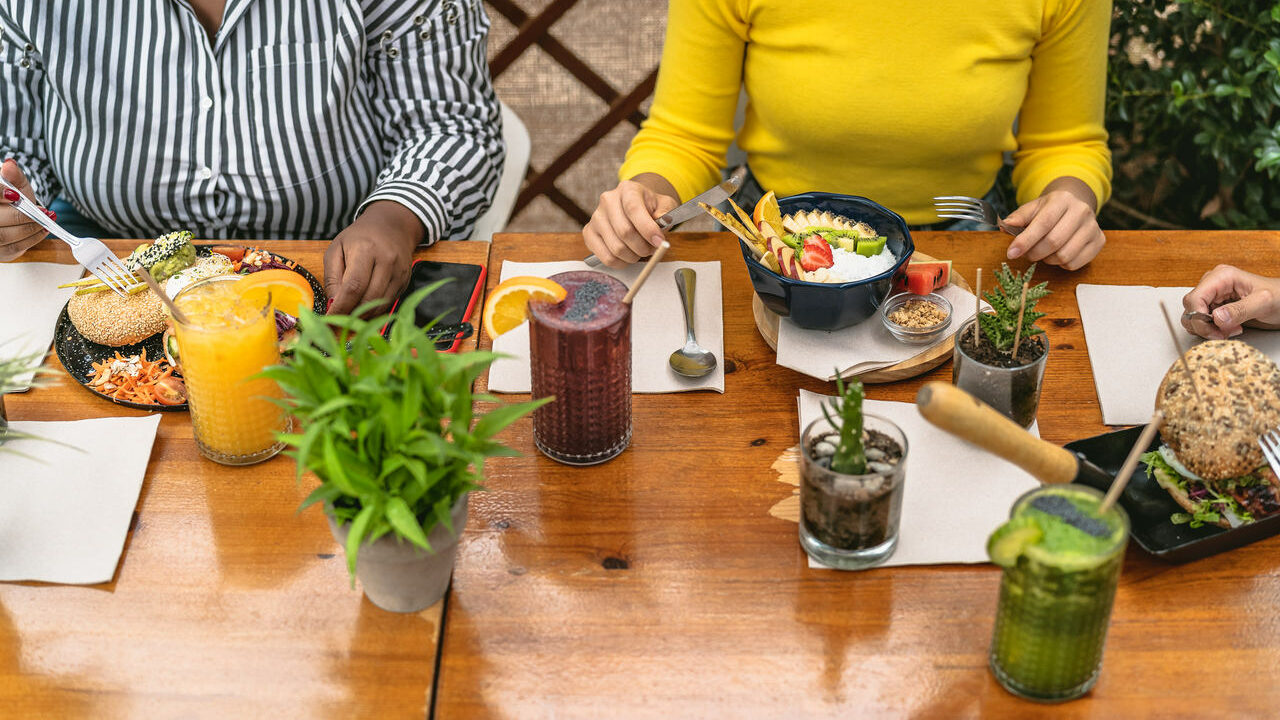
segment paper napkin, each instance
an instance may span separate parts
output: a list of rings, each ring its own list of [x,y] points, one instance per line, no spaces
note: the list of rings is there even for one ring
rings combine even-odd
[[[777,349],[777,364],[826,381],[835,379],[833,369],[840,368],[842,376],[847,377],[894,365],[923,353],[952,336],[975,313],[975,295],[955,285],[949,285],[938,292],[951,303],[953,310],[951,323],[946,331],[935,343],[928,345],[907,345],[895,339],[884,326],[878,315],[851,327],[835,331],[802,329],[786,318],[780,320]]]
[[[724,392],[724,351],[720,262],[680,262],[660,262],[634,298],[632,314],[632,381],[634,393],[665,393],[704,389]],[[706,377],[694,379],[682,377],[670,369],[668,361],[671,352],[683,346],[685,339],[683,311],[674,276],[675,270],[684,267],[693,269],[697,275],[695,298],[695,329],[698,343],[716,355],[718,367]],[[513,356],[495,361],[489,370],[489,388],[491,392],[530,393],[530,375],[528,322],[494,339],[493,350]],[[644,266],[638,264],[619,270],[608,268],[591,268],[581,261],[538,263],[519,263],[507,261],[501,269],[501,279],[527,275],[546,277],[571,270],[595,270],[609,274],[631,287]]]
[[[907,465],[898,546],[883,566],[987,562],[986,542],[991,532],[1005,521],[1015,500],[1024,493],[1038,486],[1037,480],[1019,468],[931,424],[921,416],[913,403],[864,400],[864,412],[890,419],[903,430],[908,442]],[[822,417],[820,405],[830,397],[801,390],[799,398],[800,433],[811,422]],[[810,567],[827,567],[810,559]],[[1033,425],[1029,432],[1038,437],[1037,425]]]
[[[1179,356],[1169,336],[1160,306],[1161,299],[1168,308],[1183,351],[1203,340],[1181,327],[1182,297],[1193,288],[1187,287],[1114,286],[1084,284],[1077,286],[1076,294],[1095,384],[1105,425],[1130,425],[1146,423],[1152,414],[1156,393],[1165,374]],[[1249,329],[1236,338],[1256,347],[1274,360],[1280,362],[1280,332]]]
[[[146,417],[93,419],[67,422],[11,422],[12,429],[41,439],[10,440],[0,447],[0,481],[6,500],[0,504],[0,581],[29,580],[73,584],[108,583],[114,575],[147,467],[160,416],[155,414]]]
[[[61,310],[74,292],[72,288],[58,289],[58,285],[76,280],[84,273],[80,265],[36,262],[0,263],[0,356],[5,358],[46,352],[52,343],[56,321]],[[31,375],[17,378],[17,385],[25,390],[31,379]]]

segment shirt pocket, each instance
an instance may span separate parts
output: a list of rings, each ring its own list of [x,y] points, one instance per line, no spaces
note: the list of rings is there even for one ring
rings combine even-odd
[[[357,88],[359,70],[340,56],[332,42],[309,42],[265,46],[251,50],[245,91],[250,150],[249,163],[265,191],[303,185],[343,164],[353,152],[349,138],[343,131],[353,104],[350,100]]]

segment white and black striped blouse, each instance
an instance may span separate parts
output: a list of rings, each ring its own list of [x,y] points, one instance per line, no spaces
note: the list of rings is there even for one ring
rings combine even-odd
[[[212,41],[185,0],[0,0],[0,151],[21,163],[42,202],[60,195],[87,216],[120,236],[144,237],[187,228],[199,237],[332,238],[369,201],[391,199],[413,209],[427,228],[426,240],[465,238],[474,220],[487,208],[498,181],[503,157],[499,109],[491,84],[484,50],[489,23],[479,0],[227,0],[221,29]]]

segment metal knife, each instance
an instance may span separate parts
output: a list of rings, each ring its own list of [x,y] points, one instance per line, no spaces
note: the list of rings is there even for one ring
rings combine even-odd
[[[704,203],[713,206],[722,203],[740,188],[745,178],[747,167],[743,165],[734,169],[728,178],[718,185],[698,195],[657,219],[658,226],[664,232],[699,215],[702,211],[699,204]],[[584,259],[590,267],[599,267],[603,262],[593,254]]]

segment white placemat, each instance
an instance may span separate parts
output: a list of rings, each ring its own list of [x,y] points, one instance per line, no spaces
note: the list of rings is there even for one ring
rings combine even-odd
[[[0,263],[0,357],[7,358],[46,352],[52,343],[56,321],[61,310],[74,292],[72,288],[60,289],[56,286],[77,280],[84,272],[82,266],[39,262]],[[25,389],[32,377],[28,375],[17,379],[17,385]]]
[[[676,262],[660,262],[632,301],[632,380],[634,393],[666,393],[705,389],[724,392],[724,352],[720,262]],[[682,307],[674,277],[674,270],[686,267],[697,273],[695,297],[695,331],[699,344],[714,353],[717,359],[717,369],[703,378],[691,379],[676,374],[668,364],[669,355],[685,343],[685,330]],[[489,372],[489,390],[501,393],[530,393],[529,337],[527,322],[495,339],[493,350],[512,356],[494,361]],[[594,270],[607,273],[630,287],[642,269],[640,263],[621,270],[603,267],[591,268],[581,261],[537,263],[517,263],[507,261],[501,269],[501,280],[527,275],[543,277],[574,270]]]
[[[953,284],[937,291],[950,302],[953,309],[952,320],[946,332],[930,345],[907,345],[895,339],[884,326],[878,314],[859,324],[836,331],[804,330],[785,317],[779,323],[777,364],[819,379],[830,381],[835,379],[834,370],[839,367],[842,376],[847,377],[890,366],[920,354],[954,334],[964,322],[973,317],[975,310],[975,295]]]
[[[1039,484],[1035,478],[1008,462],[934,426],[922,417],[913,403],[864,400],[864,412],[888,418],[901,428],[908,441],[907,465],[898,544],[893,554],[882,566],[987,562],[986,541],[990,534],[1007,519],[1010,508],[1018,497]],[[820,405],[831,397],[801,390],[799,398],[800,433],[812,421],[822,417]],[[828,567],[809,559],[810,568]],[[1034,423],[1029,431],[1038,438],[1038,427]]]
[[[42,439],[10,440],[0,448],[0,481],[6,500],[0,504],[0,581],[29,580],[73,584],[108,583],[113,577],[142,484],[161,415],[155,414],[146,417],[93,419],[67,422],[11,422],[13,429]]]
[[[1146,423],[1152,414],[1156,393],[1164,376],[1178,356],[1163,319],[1160,304],[1162,300],[1168,308],[1183,351],[1204,340],[1187,332],[1180,324],[1183,296],[1193,288],[1187,287],[1116,286],[1082,284],[1077,286],[1076,293],[1093,375],[1104,423],[1108,425],[1132,425]],[[1236,338],[1252,345],[1280,363],[1280,332],[1248,329]]]

